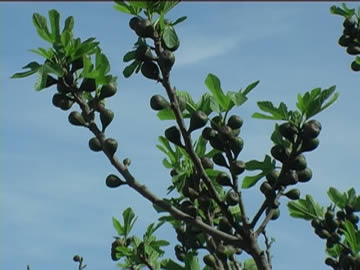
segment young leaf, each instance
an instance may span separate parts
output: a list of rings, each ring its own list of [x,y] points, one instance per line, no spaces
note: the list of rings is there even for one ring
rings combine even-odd
[[[330,12],[333,14],[344,16],[346,16],[346,12],[342,9],[334,5],[330,7]]]
[[[190,252],[186,255],[185,260],[185,270],[200,270],[200,265],[198,259],[198,258],[194,253]]]
[[[128,62],[134,59],[135,59],[136,51],[130,51],[128,52],[124,55],[123,60],[124,62]]]
[[[265,174],[263,173],[259,173],[259,174],[252,176],[245,176],[243,180],[241,188],[242,188],[246,189],[251,187],[255,185],[261,178],[265,176]]]
[[[345,228],[341,230],[344,232],[345,238],[346,243],[347,243],[355,255],[356,254],[360,251],[360,232],[354,229],[356,228],[354,226],[350,221],[346,220],[345,219],[344,226]]]
[[[36,82],[34,87],[36,91],[39,91],[47,87],[46,86],[46,85],[48,73],[45,67],[43,66],[41,66],[38,71],[38,78]]]
[[[125,239],[128,236],[137,218],[131,208],[127,208],[123,213],[124,227],[124,233]]]
[[[166,25],[164,30],[163,33],[162,38],[167,48],[172,49],[179,47],[180,42],[178,37],[176,33],[174,28],[170,25]]]
[[[257,86],[260,81],[258,80],[254,82],[247,86],[244,91],[240,92],[245,96],[253,89]]]
[[[275,161],[274,163],[269,155],[266,155],[264,159],[264,161],[252,160],[249,161],[245,163],[245,166],[246,170],[252,171],[255,170],[269,171],[275,168]]]
[[[301,218],[306,220],[310,220],[318,217],[322,217],[323,215],[324,210],[323,209],[319,204],[315,203],[310,195],[306,195],[305,199],[300,199],[296,201],[292,201],[287,204],[291,216],[297,218]]]
[[[53,43],[54,40],[53,40],[51,35],[49,31],[47,26],[47,22],[45,17],[37,13],[34,13],[32,19],[34,25],[37,30],[37,32],[41,38],[42,38],[46,41]]]
[[[132,75],[139,64],[139,62],[137,62],[136,60],[134,61],[123,70],[123,74],[125,78],[129,78]]]
[[[288,120],[289,116],[287,109],[287,107],[282,101],[280,104],[278,108],[277,108],[269,101],[259,101],[261,102],[257,102],[258,106],[262,111],[267,112],[271,114],[271,116],[269,116],[259,113],[254,113],[253,116],[255,118],[269,119],[276,120]]]
[[[120,236],[124,235],[124,229],[123,227],[118,220],[114,217],[112,217],[113,226],[116,230],[119,236],[120,234]]]
[[[183,267],[177,263],[175,262],[171,259],[166,259],[162,261],[161,262],[161,269],[170,270],[184,270],[184,267]]]
[[[116,3],[114,6],[115,9],[123,13],[130,14],[134,14],[132,9],[130,9],[128,5],[122,1],[115,1]]]
[[[327,193],[329,197],[334,204],[342,209],[344,208],[347,202],[347,199],[345,194],[343,194],[336,189],[332,187],[330,187]]]
[[[60,42],[60,28],[59,24],[60,18],[60,14],[54,9],[53,9],[49,11],[49,17],[51,28],[51,36],[53,41],[56,42]]]
[[[67,17],[65,21],[64,26],[62,33],[66,31],[67,31],[71,33],[72,33],[74,25],[74,20],[73,16],[68,16],[70,17]]]
[[[10,77],[13,78],[21,78],[29,76],[37,72],[43,66],[36,62],[30,62],[30,63],[23,67],[23,69],[25,69],[29,68],[31,70],[24,72],[16,73]]]
[[[229,104],[230,106],[231,101],[230,97],[226,96],[223,92],[221,88],[220,80],[213,74],[210,73],[205,80],[205,83],[210,92],[212,93],[215,100],[220,106],[223,111],[224,111],[228,110]]]
[[[171,24],[173,26],[182,22],[186,20],[187,18],[187,16],[183,16],[181,17],[176,20],[174,20],[176,21]]]

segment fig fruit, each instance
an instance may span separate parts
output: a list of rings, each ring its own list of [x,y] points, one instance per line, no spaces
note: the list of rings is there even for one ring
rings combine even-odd
[[[230,128],[234,130],[236,129],[240,129],[242,127],[243,123],[243,122],[242,118],[236,115],[232,115],[228,120],[227,124]]]
[[[176,245],[175,248],[175,254],[178,260],[182,262],[186,261],[185,260],[186,254],[182,247],[180,245]]]
[[[179,146],[182,146],[181,139],[180,131],[179,130],[176,126],[172,126],[165,130],[165,137],[171,142]]]
[[[76,262],[80,262],[81,260],[81,256],[77,255],[76,254],[73,258],[73,261]]]
[[[88,92],[92,92],[96,90],[96,80],[92,78],[84,78],[80,86],[80,90],[83,91]]]
[[[169,108],[170,106],[170,104],[163,96],[159,95],[153,95],[150,100],[150,105],[153,110],[158,111]]]
[[[230,140],[229,143],[230,148],[234,155],[234,158],[238,158],[237,157],[242,150],[244,145],[243,139],[240,137],[235,137]]]
[[[69,92],[70,90],[69,88],[65,86],[64,82],[60,79],[59,81],[58,79],[57,86],[57,91],[60,93],[64,94]]]
[[[304,139],[301,147],[301,151],[304,152],[312,151],[318,147],[319,143],[320,143],[318,138],[313,138],[315,139]]]
[[[322,127],[320,122],[316,120],[311,120],[307,122],[303,125],[303,133],[304,139],[307,138],[305,139],[309,138],[310,139],[318,137],[318,136],[320,133]]]
[[[297,183],[298,181],[298,176],[296,171],[292,170],[285,172],[279,179],[280,184],[285,186],[289,185],[293,185]]]
[[[86,126],[86,122],[84,118],[80,112],[74,111],[70,113],[68,119],[71,124],[77,126]]]
[[[150,61],[145,61],[142,66],[141,69],[141,71],[144,77],[149,78],[147,79],[159,80],[160,77],[159,76],[160,72],[158,67],[154,62]]]
[[[99,99],[101,100],[105,98],[110,97],[116,94],[117,90],[115,84],[111,83],[110,84],[104,85],[102,87],[100,92]]]
[[[120,186],[126,183],[120,179],[120,178],[113,174],[111,174],[107,176],[106,181],[106,185],[110,188],[115,188]]]
[[[266,176],[266,178],[270,185],[273,186],[275,185],[278,179],[279,175],[279,171],[274,169],[270,171]]]
[[[234,191],[230,190],[226,195],[226,202],[231,206],[237,205],[239,203],[240,199],[239,194]]]
[[[279,218],[280,214],[280,209],[278,208],[274,209],[268,208],[266,210],[266,214],[268,215],[272,209],[272,213],[271,220],[275,220]]]
[[[212,169],[214,166],[213,162],[211,161],[212,160],[206,157],[202,157],[201,160],[202,165],[204,168],[205,169]]]
[[[272,196],[274,193],[274,191],[271,185],[266,181],[262,183],[260,187],[260,191],[268,198],[268,197],[272,197]]]
[[[83,60],[81,56],[80,58],[78,58],[71,63],[71,71],[69,72],[73,73],[78,70],[82,68],[83,68]]]
[[[271,150],[271,154],[273,157],[281,162],[285,162],[289,157],[290,153],[290,151],[282,145],[274,145]]]
[[[348,47],[353,44],[353,38],[352,38],[348,35],[343,35],[339,38],[338,43],[339,45],[343,47]]]
[[[279,131],[281,135],[287,139],[292,142],[294,142],[295,136],[296,135],[298,131],[297,128],[290,123],[288,122],[284,123],[279,126]]]
[[[163,71],[168,72],[170,71],[175,62],[175,56],[171,51],[167,50],[164,50],[160,53],[158,62]]]
[[[207,140],[211,140],[211,139],[215,138],[216,134],[217,134],[215,130],[213,128],[207,127],[203,129],[202,133],[202,137]]]
[[[216,269],[216,260],[214,256],[210,254],[208,254],[204,256],[203,259],[204,263],[208,266],[212,268]]]
[[[243,161],[237,160],[236,161],[232,161],[230,165],[230,170],[232,174],[239,175],[245,171],[245,163]]]
[[[290,190],[284,194],[287,197],[291,200],[298,200],[300,197],[300,190],[298,189],[292,189]]]
[[[217,183],[223,186],[230,186],[232,185],[230,177],[224,172],[220,172],[217,176],[216,179]]]
[[[150,20],[146,19],[140,19],[137,21],[135,20],[134,26],[136,34],[140,37],[145,38],[151,38],[154,36],[155,30]]]
[[[227,141],[233,138],[232,131],[232,129],[228,126],[220,126],[218,129],[218,133],[220,134],[222,141]]]
[[[205,126],[208,120],[208,118],[206,114],[204,112],[200,111],[197,111],[193,113],[190,120],[190,125],[188,131],[189,133],[197,129],[201,128]]]
[[[154,60],[153,59],[153,55],[151,51],[150,47],[149,47],[145,45],[141,45],[136,49],[135,54],[135,59],[141,62],[148,61]]]
[[[190,201],[186,200],[185,201],[184,200],[180,206],[180,209],[187,214],[194,217],[196,216],[196,211],[197,211],[195,207]]]
[[[325,260],[325,264],[330,266],[334,269],[338,269],[338,262],[334,259],[330,257],[327,257]]]
[[[211,127],[216,130],[218,130],[219,127],[223,125],[223,119],[220,115],[216,115],[218,116],[213,117],[211,121]]]
[[[103,133],[109,124],[110,124],[114,117],[114,112],[108,109],[105,109],[100,112],[100,118],[102,125],[102,131]]]
[[[225,146],[219,134],[216,134],[215,137],[209,140],[211,146],[215,149],[220,151],[224,151],[225,150]]]
[[[299,182],[308,182],[312,177],[312,170],[309,168],[304,168],[306,169],[302,170],[296,172],[297,176]]]
[[[354,60],[351,64],[351,69],[354,71],[360,71],[360,64],[359,64],[355,61]]]
[[[299,170],[303,170],[307,167],[307,163],[304,155],[302,154],[300,154],[297,156],[289,162],[290,169]]]
[[[105,140],[103,145],[103,149],[106,154],[112,158],[116,151],[117,150],[118,144],[116,140],[112,138],[109,138]]]
[[[57,83],[58,81],[56,79],[49,75],[47,75],[46,83],[45,86],[46,88],[51,86]]]
[[[360,54],[360,46],[351,46],[346,49],[346,50],[348,54],[352,55],[356,55]]]
[[[129,26],[131,29],[135,31],[137,25],[140,20],[140,18],[138,17],[132,17],[129,22]]]
[[[89,140],[89,147],[92,151],[97,152],[98,152],[102,150],[102,146],[100,140],[98,138],[94,137]]]
[[[228,167],[226,160],[223,154],[222,153],[219,153],[215,154],[212,158],[214,163],[220,166],[227,167]]]

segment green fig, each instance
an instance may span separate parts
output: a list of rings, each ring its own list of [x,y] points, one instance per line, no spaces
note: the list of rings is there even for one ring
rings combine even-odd
[[[280,177],[279,178],[279,182],[280,184],[285,186],[289,185],[293,185],[297,183],[299,181],[298,178],[297,172],[293,170],[291,170],[286,172]]]
[[[294,159],[290,160],[289,165],[290,169],[299,170],[303,170],[307,167],[307,163],[304,155],[302,154],[297,155]]]
[[[339,45],[343,47],[350,47],[348,46],[352,45],[353,41],[353,37],[352,39],[349,35],[343,35],[339,38],[338,43]]]
[[[223,141],[227,141],[233,138],[232,131],[232,129],[228,126],[220,126],[218,129],[218,133],[220,134],[221,138]]]
[[[230,190],[226,195],[226,199],[225,197],[227,203],[229,204],[227,205],[233,206],[238,204],[240,200],[239,194],[237,192]]]
[[[145,61],[142,66],[141,69],[141,73],[142,71],[143,76],[149,79],[158,80],[161,78],[159,76],[160,72],[158,67],[154,62],[150,61]]]
[[[107,176],[106,181],[106,185],[110,188],[115,188],[120,186],[126,183],[120,179],[120,178],[113,174],[111,174]]]
[[[280,209],[278,208],[275,209],[267,208],[266,211],[267,216],[270,212],[271,209],[272,211],[272,213],[271,220],[275,220],[279,218],[280,214]]]
[[[196,213],[197,211],[195,207],[189,200],[185,200],[185,202],[184,200],[180,206],[180,209],[187,214],[194,217],[196,216]]]
[[[273,186],[275,185],[278,179],[279,175],[280,174],[278,170],[274,169],[270,171],[266,176],[266,178],[270,185]]]
[[[116,84],[111,83],[110,84],[104,85],[102,86],[101,91],[99,97],[100,101],[101,100],[105,98],[110,97],[116,94],[117,90],[116,86],[114,85]]]
[[[80,262],[82,260],[81,256],[77,255],[76,254],[73,258],[73,261],[76,262]]]
[[[284,162],[289,158],[290,152],[289,150],[282,145],[278,144],[279,145],[274,145],[271,149],[271,155],[276,159],[283,163]]]
[[[240,116],[232,115],[229,119],[227,123],[227,124],[230,128],[234,130],[235,129],[239,129],[241,128],[243,124],[243,119],[239,117]]]
[[[204,263],[208,266],[214,269],[218,268],[215,266],[217,266],[215,257],[213,255],[209,254],[208,254],[204,256],[203,259]]]
[[[201,128],[205,126],[208,120],[208,118],[207,116],[204,112],[200,111],[195,111],[192,115],[190,121],[190,126],[188,131],[189,133],[197,129]]]
[[[327,257],[325,260],[325,264],[330,266],[334,269],[338,269],[338,262],[334,259],[330,257]]]
[[[235,137],[230,140],[229,143],[230,148],[234,155],[234,158],[238,158],[237,157],[242,150],[244,145],[243,139],[240,137]]]
[[[96,80],[92,78],[84,78],[80,86],[80,89],[81,91],[90,92],[96,91]]]
[[[292,189],[290,190],[284,194],[287,197],[292,200],[298,200],[300,197],[300,190],[298,189]]]
[[[160,53],[158,62],[160,67],[161,67],[163,71],[168,72],[170,71],[175,62],[175,56],[171,51],[167,50],[164,50]]]
[[[118,144],[116,140],[112,138],[109,138],[105,140],[103,145],[103,149],[106,154],[111,157],[115,154],[116,150],[117,150]]]
[[[81,56],[80,58],[78,58],[71,63],[71,71],[69,72],[73,73],[78,70],[82,68],[83,68],[83,60]]]
[[[159,95],[153,95],[150,100],[150,105],[153,110],[158,111],[170,108],[170,104],[163,96]]]
[[[140,20],[140,18],[138,17],[132,17],[129,22],[129,26],[131,29],[135,31],[137,25]]]
[[[141,45],[136,49],[135,54],[135,59],[142,62],[145,61],[150,61],[154,58],[152,53],[150,47],[149,47],[145,45]]]
[[[214,163],[220,166],[227,167],[229,167],[223,154],[221,153],[216,153],[212,158]]]
[[[232,161],[230,164],[230,170],[232,174],[239,175],[245,171],[245,163],[243,161],[237,160],[236,161]]]
[[[123,161],[123,165],[127,167],[129,167],[131,164],[131,160],[129,158],[125,158]]]
[[[317,148],[319,144],[319,139],[317,138],[313,138],[315,139],[304,139],[301,147],[301,151],[304,152],[312,151]]]
[[[360,54],[360,46],[351,46],[346,49],[348,50],[346,50],[349,55],[356,55]]]
[[[296,135],[298,131],[297,128],[290,123],[288,122],[284,123],[279,126],[279,131],[281,135],[287,139],[292,142],[294,142],[295,135]]]
[[[140,19],[137,21],[135,20],[134,26],[136,34],[140,37],[145,38],[150,38],[154,37],[155,30],[150,20],[146,19]],[[131,25],[130,26],[131,28]]]
[[[181,139],[181,135],[179,130],[176,126],[172,126],[165,130],[165,137],[171,142],[179,146],[182,146]]]
[[[213,117],[211,121],[211,127],[216,130],[218,130],[219,127],[223,125],[223,119],[220,115],[216,115],[218,116]]]
[[[202,157],[201,160],[202,165],[204,168],[205,169],[212,169],[214,166],[213,162],[211,161],[212,160],[206,157]]]
[[[260,187],[260,190],[267,198],[272,196],[274,192],[274,191],[271,185],[266,181],[262,183]]]
[[[304,168],[306,169],[302,170],[296,172],[297,176],[299,182],[308,182],[312,177],[312,170],[309,168]]]
[[[46,88],[51,86],[55,84],[57,84],[58,81],[56,79],[49,75],[47,75],[46,83],[45,86]]]
[[[102,125],[102,131],[103,133],[109,124],[110,124],[114,117],[114,112],[108,109],[105,109],[100,112],[100,118]]]
[[[360,71],[360,64],[355,61],[354,60],[351,64],[351,69],[354,71]]]
[[[84,118],[80,112],[74,111],[70,113],[68,119],[71,124],[77,126],[86,126],[86,122]]]
[[[214,139],[217,133],[213,128],[207,127],[205,128],[204,128],[202,132],[202,136],[205,140],[209,140]]]
[[[220,172],[217,176],[216,179],[217,183],[223,186],[230,186],[232,185],[230,177],[224,172]]]
[[[310,139],[318,137],[318,136],[320,133],[322,127],[320,122],[316,120],[311,120],[307,122],[303,125],[303,135],[304,139]]]
[[[221,151],[225,151],[225,146],[219,134],[216,134],[214,138],[210,139],[210,141],[209,141],[211,146],[215,149]]]
[[[98,152],[102,150],[102,146],[100,140],[98,138],[94,137],[89,140],[89,148],[93,151]]]
[[[62,94],[65,94],[71,91],[70,90],[69,88],[65,86],[64,82],[60,79],[59,79],[57,83],[57,91]]]

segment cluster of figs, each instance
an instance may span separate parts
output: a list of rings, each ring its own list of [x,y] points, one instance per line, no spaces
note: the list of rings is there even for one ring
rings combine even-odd
[[[150,20],[142,18],[138,16],[130,19],[129,24],[130,28],[136,33],[138,37],[143,38],[148,38],[153,39],[156,43],[160,38],[161,42],[160,51],[156,52],[157,57],[153,55],[152,50],[156,50],[145,43],[147,42],[140,43],[137,47],[135,53],[135,59],[141,63],[141,72],[145,78],[156,80],[159,81],[160,79],[160,70],[166,74],[168,74],[175,62],[175,56],[173,52],[178,48],[178,46],[170,48],[166,46],[162,36],[159,36],[159,30],[152,24]],[[166,25],[167,24],[171,23],[167,20],[165,20]]]
[[[354,208],[351,204],[347,204],[344,209],[340,210],[336,212],[332,208],[328,208],[323,219],[313,219],[311,224],[314,229],[315,233],[322,239],[326,240],[326,244],[327,248],[331,248],[335,245],[341,243],[341,239],[345,229],[344,225],[345,219],[351,222],[356,229],[359,221],[359,217],[354,214]],[[355,256],[350,249],[344,246],[340,245],[340,255],[338,260],[330,257],[325,258],[325,263],[333,268],[334,270],[341,269],[345,270],[360,269],[360,258]]]
[[[360,53],[360,31],[359,26],[357,23],[350,19],[346,18],[343,23],[344,30],[342,35],[339,39],[338,42],[340,46],[345,47],[348,54],[353,55],[359,55]],[[360,63],[356,62],[356,60],[354,60],[351,65],[351,69],[354,71],[360,71]]]

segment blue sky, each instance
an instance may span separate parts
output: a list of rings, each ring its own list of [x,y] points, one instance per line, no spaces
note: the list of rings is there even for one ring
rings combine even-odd
[[[121,218],[122,211],[130,205],[139,217],[133,232],[141,236],[147,225],[155,221],[156,213],[147,201],[128,188],[111,190],[103,184],[107,175],[115,172],[102,154],[91,152],[87,145],[91,135],[86,129],[69,126],[66,113],[52,106],[51,100],[56,88],[50,88],[42,92],[33,91],[36,76],[14,80],[8,78],[32,60],[42,61],[39,57],[27,50],[47,46],[37,35],[31,21],[32,13],[37,12],[47,16],[47,12],[54,8],[59,11],[63,19],[71,15],[75,17],[75,35],[83,38],[96,37],[110,61],[113,74],[118,76],[118,94],[107,102],[116,115],[106,133],[119,141],[118,158],[129,157],[132,161],[131,170],[134,176],[160,196],[165,196],[170,173],[160,165],[164,155],[156,149],[157,138],[172,123],[159,121],[149,105],[150,96],[165,93],[159,85],[138,75],[126,80],[122,75],[124,54],[131,49],[136,37],[128,27],[129,16],[115,11],[111,2],[63,3],[58,2],[10,3],[1,2],[0,7],[1,47],[0,51],[1,121],[1,269],[25,269],[28,263],[32,270],[45,270],[76,269],[71,257],[78,253],[84,257],[90,269],[117,269],[110,257],[110,246],[115,233],[111,221],[112,216]],[[299,186],[303,195],[312,194],[323,206],[328,203],[326,192],[330,185],[344,191],[352,186],[359,188],[357,168],[360,157],[359,150],[360,127],[358,119],[359,75],[349,69],[352,59],[337,43],[342,31],[342,18],[330,14],[329,9],[333,3],[269,3],[229,2],[193,3],[180,3],[168,16],[171,20],[185,15],[189,18],[176,28],[181,41],[172,75],[172,83],[177,89],[188,90],[196,99],[206,90],[204,81],[208,73],[214,73],[220,78],[224,90],[237,90],[256,80],[261,82],[249,96],[249,102],[233,111],[244,119],[242,134],[246,146],[240,156],[241,160],[262,159],[271,147],[270,136],[275,122],[252,119],[251,114],[257,111],[256,101],[270,100],[277,104],[282,100],[294,109],[297,94],[318,87],[327,88],[335,84],[341,95],[337,103],[316,118],[323,124],[319,149],[306,155],[309,167],[313,169],[313,180]],[[314,235],[309,223],[288,217],[285,198],[281,200],[281,219],[268,225],[267,234],[277,239],[272,248],[274,270],[329,269],[324,264],[324,242]],[[254,214],[262,199],[256,187],[243,193],[249,213]],[[163,226],[157,235],[174,243],[175,238],[169,226]]]

